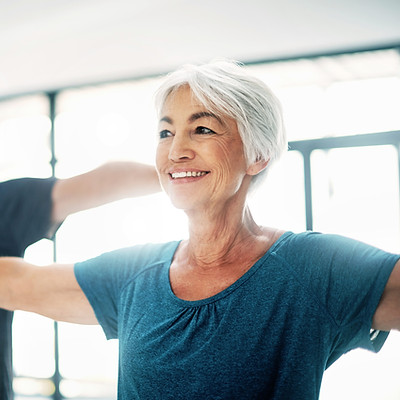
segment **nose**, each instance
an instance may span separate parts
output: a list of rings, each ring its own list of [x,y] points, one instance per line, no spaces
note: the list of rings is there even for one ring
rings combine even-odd
[[[171,146],[169,150],[169,159],[175,162],[191,160],[195,157],[195,152],[193,148],[193,144],[188,135],[177,133],[173,136]]]

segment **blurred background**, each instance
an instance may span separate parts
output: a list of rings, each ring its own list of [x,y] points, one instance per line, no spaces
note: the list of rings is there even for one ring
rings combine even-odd
[[[309,229],[346,235],[394,252],[400,251],[399,181],[400,115],[400,2],[396,0],[250,0],[246,1],[132,0],[0,0],[0,180],[29,176],[40,177],[66,177],[87,171],[109,160],[133,160],[153,164],[156,139],[156,123],[152,97],[164,74],[185,63],[198,63],[221,57],[239,60],[273,89],[282,102],[291,149],[272,170],[267,181],[251,198],[251,207],[258,223],[296,231]],[[106,340],[100,328],[58,324],[39,316],[17,311],[14,321],[14,387],[17,400],[36,399],[116,399],[117,342]],[[44,239],[27,249],[26,259],[41,264],[52,262],[54,255],[59,262],[75,262],[113,249],[138,243],[166,241],[186,236],[185,217],[173,209],[163,193],[132,200],[125,200],[70,216],[57,233],[55,243]],[[320,399],[371,399],[392,400],[400,398],[398,367],[400,356],[400,336],[394,331],[378,356],[362,350],[350,352],[326,371]]]

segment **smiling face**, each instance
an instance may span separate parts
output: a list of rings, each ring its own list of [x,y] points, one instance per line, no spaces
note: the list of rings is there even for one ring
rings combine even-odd
[[[202,208],[223,207],[242,190],[246,190],[251,177],[245,161],[243,146],[235,121],[230,118],[222,118],[210,112],[192,96],[192,92],[187,85],[169,95],[162,109],[159,125],[159,142],[157,150],[156,164],[162,186],[176,207],[188,210],[198,210]]]

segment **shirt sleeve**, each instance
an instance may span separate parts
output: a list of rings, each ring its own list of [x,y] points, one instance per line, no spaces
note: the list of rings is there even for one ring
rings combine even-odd
[[[52,206],[52,200],[51,195],[56,178],[41,179],[35,178],[22,178],[1,183],[0,188],[0,238],[1,246],[8,255],[22,256],[26,248],[30,245],[41,239],[50,237],[52,226],[51,216]]]
[[[170,242],[168,243],[154,244],[150,243],[141,245],[137,245],[112,251],[101,255],[92,259],[81,262],[75,264],[74,270],[77,281],[86,296],[94,311],[98,321],[102,327],[107,338],[110,339],[118,338],[119,334],[120,311],[125,307],[124,303],[124,289],[128,287],[134,287],[138,276],[151,267],[171,260],[174,252],[179,242]]]
[[[92,259],[81,262],[75,264],[75,276],[80,286],[90,303],[95,313],[97,319],[104,331],[107,339],[118,338],[118,325],[119,309],[123,288],[134,279],[141,267],[149,262],[147,255],[149,252],[155,254],[158,252],[151,252],[151,245],[137,245],[131,247],[120,249],[105,253]]]
[[[76,278],[81,288],[85,294],[93,309],[97,319],[104,331],[107,339],[118,338],[118,309],[119,293],[121,292],[122,280],[122,260],[123,256],[120,251],[113,251],[83,262],[76,263],[74,269]]]
[[[321,303],[332,322],[332,335],[335,346],[330,363],[334,361],[336,354],[342,354],[354,348],[361,347],[374,351],[379,351],[387,336],[387,332],[371,332],[372,320],[389,277],[399,256],[382,250],[356,240],[337,235],[310,232],[300,236],[302,241],[292,248],[292,259],[296,259],[295,263],[297,270],[304,282],[311,290],[316,300]],[[294,248],[301,249],[294,254]]]

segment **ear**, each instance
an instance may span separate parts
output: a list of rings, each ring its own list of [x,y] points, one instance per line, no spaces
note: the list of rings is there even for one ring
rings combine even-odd
[[[263,159],[259,159],[249,165],[246,172],[248,175],[252,175],[252,176],[256,175],[262,171],[266,168],[269,162],[269,158],[268,160]]]

